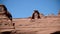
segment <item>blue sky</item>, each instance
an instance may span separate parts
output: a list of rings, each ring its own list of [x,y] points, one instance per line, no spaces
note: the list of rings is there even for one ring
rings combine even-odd
[[[56,15],[57,15],[57,14],[60,9],[60,0],[0,0],[0,4],[4,4],[7,8],[10,13],[12,14],[13,18],[23,18],[31,16],[33,12],[35,9],[39,11],[39,12],[44,14],[45,15],[52,14],[52,13]]]

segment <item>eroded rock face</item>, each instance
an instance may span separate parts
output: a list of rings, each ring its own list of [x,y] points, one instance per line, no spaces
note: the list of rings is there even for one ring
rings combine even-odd
[[[14,19],[13,20],[14,24],[15,22],[15,28],[17,31],[17,33],[21,33],[19,32],[23,33],[22,32],[27,34],[28,33],[30,32],[32,34],[32,32],[35,34],[50,34],[57,31],[60,31],[60,16],[53,16],[55,15],[45,16],[41,15],[40,18],[36,17],[35,18],[32,14],[32,17],[28,18],[24,18],[16,19],[18,18]],[[35,16],[39,14],[37,12],[37,14]],[[34,19],[31,18],[34,17]],[[35,14],[34,12],[33,14]],[[42,19],[42,17],[43,17],[43,18]],[[38,19],[35,19],[36,18]]]
[[[8,30],[9,31],[13,31],[14,29],[14,27],[12,21],[12,16],[7,10],[7,9],[4,5],[0,5],[0,33],[3,34],[9,34]],[[7,31],[7,32],[6,33],[6,31]]]
[[[8,34],[60,34],[60,13],[58,13],[58,15],[56,16],[55,15],[48,15],[48,16],[45,16],[43,14],[39,13],[36,9],[32,15],[32,17],[29,18],[12,18],[11,14],[9,12],[7,12],[7,9],[5,9],[3,8],[3,6],[0,6],[0,7],[2,7],[3,9],[0,8],[1,11],[0,11],[0,34],[7,34],[8,33]],[[4,9],[4,10],[3,9]]]
[[[16,19],[15,23],[16,21],[15,26],[16,31],[17,29],[17,33],[24,32],[28,32],[26,33],[31,32],[32,34],[32,31],[36,33],[37,34],[48,34],[52,33],[56,31],[60,31],[60,21],[58,20],[59,18],[52,19],[48,18],[50,19],[40,19],[31,21],[30,19]],[[15,20],[15,19],[14,18],[14,20]]]

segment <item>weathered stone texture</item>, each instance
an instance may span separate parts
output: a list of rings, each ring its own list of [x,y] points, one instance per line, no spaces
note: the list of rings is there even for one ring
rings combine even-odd
[[[0,10],[0,34],[8,34],[6,33],[11,34],[51,34],[55,32],[55,33],[58,32],[60,32],[60,11],[57,16],[53,15],[54,14],[46,16],[45,16],[42,14],[37,11],[39,10],[34,10],[34,12],[31,17],[25,18],[12,18],[11,14],[5,9],[7,8],[4,8],[4,5],[0,5],[0,9],[2,7],[2,11]],[[4,9],[4,10],[3,11],[3,9]],[[59,34],[60,34],[60,33],[59,33]]]

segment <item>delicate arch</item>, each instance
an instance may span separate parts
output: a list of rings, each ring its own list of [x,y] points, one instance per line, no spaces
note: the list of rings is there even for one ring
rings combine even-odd
[[[40,18],[40,14],[39,14],[38,10],[34,10],[34,13],[32,15],[32,19],[35,19],[35,13],[37,13],[37,18],[39,19]]]

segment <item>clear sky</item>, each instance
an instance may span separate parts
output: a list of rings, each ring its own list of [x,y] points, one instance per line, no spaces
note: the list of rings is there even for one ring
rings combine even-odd
[[[10,13],[12,14],[13,18],[23,18],[31,16],[32,14],[35,9],[39,11],[39,12],[45,14],[43,15],[47,15],[52,13],[56,15],[57,15],[58,12],[60,8],[60,0],[0,0],[0,4],[4,4],[7,8]]]

